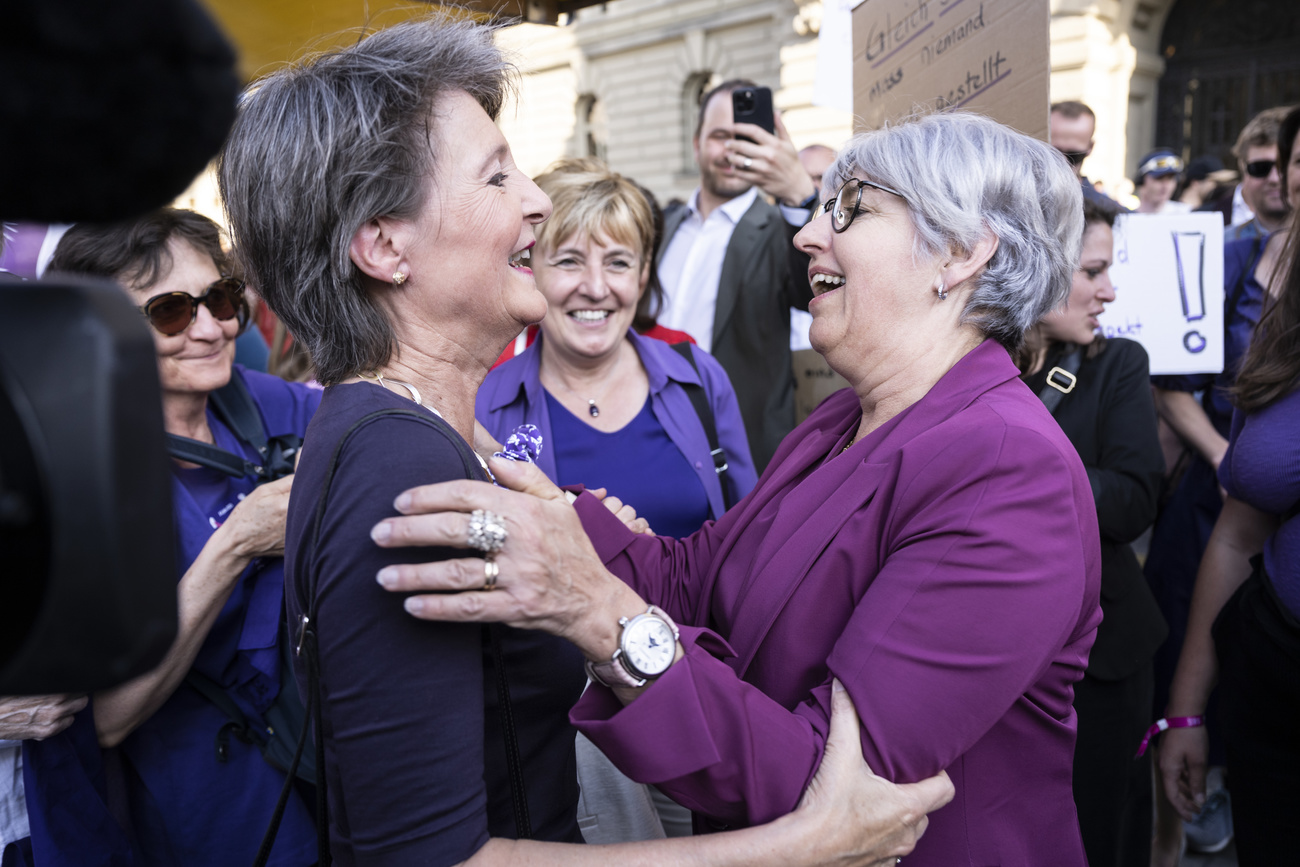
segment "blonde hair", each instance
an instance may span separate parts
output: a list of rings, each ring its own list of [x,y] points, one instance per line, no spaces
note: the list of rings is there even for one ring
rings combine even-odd
[[[540,249],[550,250],[571,237],[595,238],[604,237],[632,248],[644,263],[653,257],[655,227],[652,207],[639,186],[629,179],[613,171],[602,161],[592,158],[566,158],[555,163],[534,180],[553,203],[552,217],[537,227],[537,242]]]

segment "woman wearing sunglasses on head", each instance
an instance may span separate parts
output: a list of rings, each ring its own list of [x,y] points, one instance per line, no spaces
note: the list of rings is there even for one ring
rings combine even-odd
[[[1099,532],[1092,488],[1076,450],[1038,399],[1021,382],[1011,357],[1032,325],[1067,298],[1084,231],[1081,189],[1064,158],[1051,147],[978,115],[956,112],[912,119],[853,138],[824,177],[824,189],[837,191],[794,241],[811,259],[811,343],[852,386],[830,397],[784,441],[747,499],[684,540],[633,533],[589,493],[570,503],[535,467],[493,459],[491,468],[506,489],[465,481],[414,489],[396,503],[407,515],[375,526],[380,545],[483,546],[475,526],[496,526],[493,590],[477,558],[388,567],[378,577],[393,592],[444,591],[405,599],[408,612],[432,620],[498,621],[560,633],[583,651],[593,683],[570,717],[631,779],[654,784],[696,813],[697,828],[745,827],[785,814],[797,804],[824,752],[834,678],[844,683],[862,718],[861,744],[870,766],[895,781],[918,780],[946,767],[958,792],[952,804],[934,814],[907,865],[999,864],[1005,867],[1082,867],[1086,863],[1070,786],[1076,721],[1070,702],[1101,619]]]
[[[258,474],[237,475],[174,459],[172,495],[177,533],[179,637],[157,669],[143,677],[93,696],[89,718],[101,746],[118,747],[132,849],[136,864],[234,865],[252,863],[285,781],[285,774],[267,763],[257,744],[230,731],[230,717],[193,685],[196,674],[229,696],[252,723],[266,727],[264,715],[280,691],[280,638],[285,520],[292,475],[262,484]],[[249,318],[241,281],[233,277],[215,223],[190,211],[166,209],[127,223],[104,226],[77,224],[61,239],[49,271],[109,278],[121,284],[148,321],[156,347],[166,432],[218,448],[249,465],[270,465],[265,455],[232,429],[239,425],[213,407],[212,392],[242,384],[271,447],[283,446],[282,471],[292,470],[291,443],[299,442],[320,400],[320,391],[234,366],[235,340]],[[308,804],[292,793],[269,864],[306,865],[317,862],[314,826]],[[34,840],[39,863],[43,848],[83,847],[63,863],[91,863],[114,845],[111,837],[75,838],[62,823],[68,817],[52,812],[43,838]],[[35,770],[40,789],[65,784],[67,769],[50,756],[44,764],[38,750]],[[96,804],[77,804],[83,822]],[[46,767],[60,779],[41,777]]]

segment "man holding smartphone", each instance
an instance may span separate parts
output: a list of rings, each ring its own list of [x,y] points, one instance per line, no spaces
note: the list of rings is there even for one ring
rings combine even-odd
[[[701,182],[687,204],[666,210],[665,239],[658,268],[666,299],[658,321],[665,326],[687,332],[724,366],[736,391],[756,468],[762,472],[782,439],[794,426],[794,390],[790,345],[790,308],[806,309],[812,293],[807,278],[808,257],[794,249],[793,236],[806,223],[819,196],[779,118],[771,112],[771,92],[746,80],[726,80],[703,96],[693,144]],[[743,121],[745,115],[761,121],[772,118],[772,129]]]

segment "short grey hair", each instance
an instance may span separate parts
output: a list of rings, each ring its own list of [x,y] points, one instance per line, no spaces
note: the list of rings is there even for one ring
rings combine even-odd
[[[916,236],[916,258],[934,260],[953,252],[971,251],[987,229],[997,237],[999,246],[983,271],[976,278],[962,317],[1015,353],[1029,328],[1067,298],[1080,255],[1083,229],[1082,187],[1064,157],[1054,148],[981,115],[965,112],[946,112],[912,117],[887,127],[853,137],[824,177],[825,190],[837,190],[846,178],[856,176],[894,189],[905,197]]]
[[[424,206],[435,161],[431,136],[434,110],[440,96],[459,90],[471,95],[495,121],[513,80],[513,68],[492,41],[492,27],[436,13],[377,32],[345,49],[318,55],[273,73],[250,87],[218,162],[220,188],[237,255],[251,284],[311,355],[319,380],[328,386],[387,363],[397,345],[391,323],[370,297],[348,251],[358,228],[379,217],[413,218]]]

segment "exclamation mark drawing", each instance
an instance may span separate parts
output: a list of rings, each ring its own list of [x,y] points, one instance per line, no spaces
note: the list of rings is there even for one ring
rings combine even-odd
[[[1204,270],[1205,236],[1203,232],[1184,232],[1174,231],[1172,233],[1183,315],[1189,326],[1205,317]],[[1204,350],[1208,342],[1205,336],[1193,326],[1183,336],[1183,345],[1188,352],[1195,354]]]

